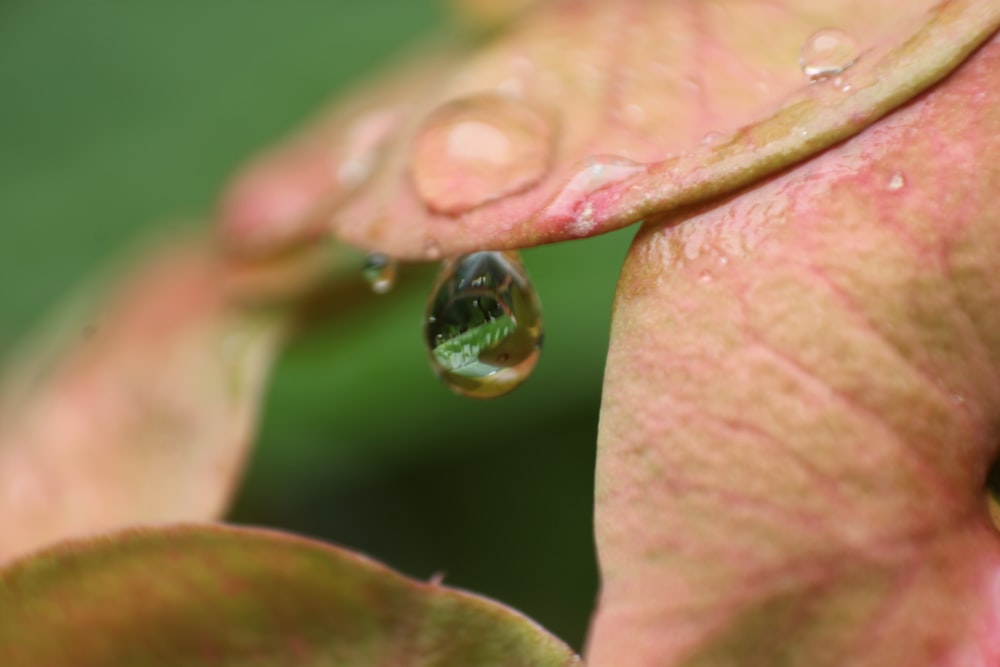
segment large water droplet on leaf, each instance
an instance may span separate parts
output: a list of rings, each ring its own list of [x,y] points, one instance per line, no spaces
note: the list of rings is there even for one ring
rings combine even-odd
[[[799,62],[803,72],[810,80],[816,80],[839,74],[852,65],[859,56],[857,42],[849,35],[841,30],[833,29],[824,29],[811,34],[804,43],[800,51]]]
[[[384,294],[391,290],[395,282],[397,271],[397,262],[386,255],[374,252],[369,254],[362,269],[362,276],[376,294]]]
[[[425,315],[425,339],[433,369],[450,388],[458,394],[478,398],[492,398],[508,393],[527,379],[538,360],[542,338],[542,321],[539,301],[517,254],[512,252],[478,252],[460,256],[445,263],[432,291]]]
[[[456,215],[493,200],[525,190],[539,181],[549,168],[553,141],[551,125],[540,113],[522,102],[499,94],[488,93],[465,98],[448,103],[430,114],[414,139],[410,156],[413,181],[418,193],[428,207],[437,212]]]

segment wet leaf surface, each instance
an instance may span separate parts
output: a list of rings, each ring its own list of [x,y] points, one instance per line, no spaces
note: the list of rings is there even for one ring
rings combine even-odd
[[[922,1],[901,6],[888,0],[824,4],[793,0],[781,2],[690,1],[681,3],[586,1],[553,1],[529,12],[477,51],[453,56],[454,66],[424,70],[420,95],[405,83],[393,88],[405,110],[363,177],[344,187],[313,188],[296,202],[295,214],[274,215],[254,198],[265,192],[294,190],[310,180],[302,172],[332,174],[344,168],[343,154],[356,124],[339,115],[339,129],[308,145],[311,156],[289,167],[278,160],[260,163],[258,174],[234,182],[222,226],[233,248],[267,250],[244,233],[247,218],[264,237],[293,218],[293,232],[277,234],[287,244],[330,232],[348,242],[406,259],[433,259],[462,251],[520,247],[597,234],[670,210],[719,197],[855,134],[950,71],[1000,24],[1000,2],[976,0]],[[858,60],[839,76],[811,82],[799,65],[800,49],[813,32],[835,26],[857,42]],[[484,105],[477,117],[442,124],[441,106],[479,99],[484,95],[503,96],[504,104]],[[386,111],[381,102],[356,115],[360,124]]]
[[[569,667],[581,664],[567,647],[523,616],[495,602],[440,585],[413,581],[361,556],[323,544],[268,531],[194,526],[135,532],[60,546],[0,571],[0,662],[9,667],[68,664],[81,666],[158,665],[308,666],[313,665],[390,666]]]
[[[599,439],[596,524],[604,590],[590,640],[588,665],[631,665],[823,665],[941,667],[996,664],[1000,657],[1000,614],[996,605],[1000,544],[984,503],[984,480],[997,451],[1000,404],[1000,297],[994,277],[1000,252],[997,153],[1000,148],[1000,43],[993,41],[943,84],[843,145],[720,205],[644,226],[629,255],[617,296]]]

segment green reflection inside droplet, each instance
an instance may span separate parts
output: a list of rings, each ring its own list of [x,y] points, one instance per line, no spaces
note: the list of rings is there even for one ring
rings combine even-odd
[[[516,253],[476,252],[446,262],[432,292],[425,319],[425,335],[432,366],[452,390],[463,395],[482,398],[496,397],[513,390],[529,376],[537,361],[542,338],[541,310],[537,297]]]

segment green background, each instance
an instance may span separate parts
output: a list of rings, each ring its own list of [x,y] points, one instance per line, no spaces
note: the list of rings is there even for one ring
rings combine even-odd
[[[594,446],[612,292],[631,233],[529,250],[524,257],[546,310],[546,348],[536,374],[517,393],[496,401],[478,402],[453,396],[431,375],[421,343],[420,322],[433,271],[408,269],[390,296],[362,295],[336,317],[319,323],[295,341],[280,361],[267,396],[261,436],[232,520],[287,529],[356,548],[418,578],[444,572],[448,583],[489,595],[521,609],[579,648],[598,585],[591,529]],[[0,357],[47,312],[146,234],[176,219],[208,218],[227,176],[258,149],[284,134],[345,85],[362,78],[421,36],[448,29],[444,8],[427,0],[146,2],[127,0],[53,1],[3,0],[0,14]]]

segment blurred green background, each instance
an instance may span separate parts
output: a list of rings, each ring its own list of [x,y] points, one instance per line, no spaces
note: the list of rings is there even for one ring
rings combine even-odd
[[[524,611],[579,648],[598,585],[591,529],[594,447],[612,294],[631,231],[528,251],[524,256],[546,310],[546,349],[534,377],[514,395],[487,403],[453,397],[430,372],[421,343],[420,322],[432,271],[408,271],[390,296],[364,298],[335,320],[322,323],[296,340],[279,362],[265,405],[261,437],[232,520],[292,530],[358,549],[417,578],[444,572],[448,583],[495,597]],[[449,25],[444,8],[430,0],[334,0],[178,2],[3,0],[0,14],[0,356],[62,299],[140,238],[172,219],[206,217],[228,175],[256,150],[287,132],[338,90],[391,60],[392,53]]]

